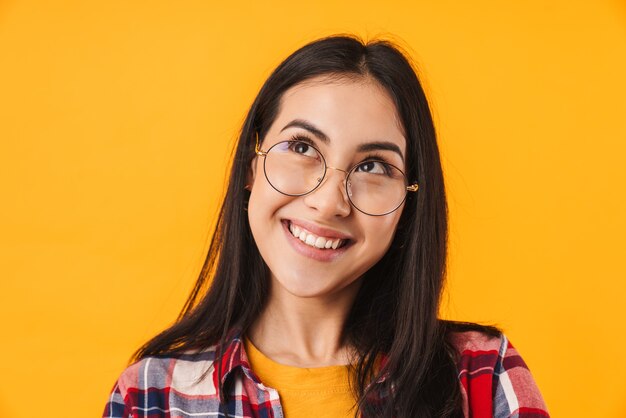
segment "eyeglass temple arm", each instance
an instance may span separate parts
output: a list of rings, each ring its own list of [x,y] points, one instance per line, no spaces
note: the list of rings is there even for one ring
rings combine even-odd
[[[419,186],[417,183],[415,183],[406,187],[407,191],[412,192],[416,192],[418,190]]]
[[[264,156],[267,155],[267,152],[261,150],[259,144],[258,132],[255,132],[256,136],[256,142],[255,149],[255,153],[260,156]]]

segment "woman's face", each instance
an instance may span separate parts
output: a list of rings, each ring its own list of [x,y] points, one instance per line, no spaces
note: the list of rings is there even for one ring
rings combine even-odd
[[[249,222],[256,244],[271,273],[272,284],[297,297],[331,297],[347,293],[354,294],[358,288],[359,278],[370,268],[381,259],[391,244],[403,207],[385,216],[371,216],[356,210],[349,202],[345,189],[345,172],[329,168],[324,179],[319,187],[307,195],[294,197],[281,194],[270,185],[264,174],[263,157],[256,157],[252,164],[250,177],[251,193],[248,209]],[[323,155],[328,166],[347,171],[355,165],[373,157],[386,160],[405,172],[406,142],[395,106],[391,98],[379,84],[367,78],[332,80],[322,76],[291,87],[283,96],[279,113],[266,135],[261,149],[266,151],[274,144],[297,137],[307,137]],[[331,248],[325,248],[328,241],[332,241]]]

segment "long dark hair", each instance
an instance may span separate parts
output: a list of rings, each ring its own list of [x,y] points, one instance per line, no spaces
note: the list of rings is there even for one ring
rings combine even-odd
[[[314,77],[324,75],[372,78],[382,85],[394,101],[405,132],[407,156],[407,178],[420,184],[419,192],[408,197],[390,248],[384,257],[364,275],[360,289],[345,325],[344,335],[358,353],[353,375],[359,411],[365,416],[442,417],[461,415],[461,395],[455,364],[455,354],[445,338],[452,324],[438,319],[438,310],[445,274],[447,243],[447,209],[443,177],[435,131],[427,99],[415,71],[405,53],[389,41],[378,40],[365,43],[356,37],[342,35],[317,40],[297,50],[277,67],[264,84],[251,106],[240,133],[226,193],[202,271],[176,323],[148,342],[135,353],[134,360],[153,355],[173,354],[188,350],[204,349],[224,342],[229,331],[235,328],[245,332],[262,310],[267,300],[269,279],[266,266],[254,242],[244,207],[248,196],[245,188],[247,172],[254,155],[255,138],[258,133],[261,143],[279,111],[281,97],[290,87]],[[389,394],[386,402],[370,402],[379,393]],[[376,368],[376,360],[383,353],[386,361],[381,371]]]

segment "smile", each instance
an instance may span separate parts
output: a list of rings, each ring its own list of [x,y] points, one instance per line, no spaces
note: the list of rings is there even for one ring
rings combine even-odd
[[[344,244],[346,240],[340,239],[335,239],[318,236],[303,228],[289,223],[289,229],[292,235],[307,245],[320,249],[336,249]]]

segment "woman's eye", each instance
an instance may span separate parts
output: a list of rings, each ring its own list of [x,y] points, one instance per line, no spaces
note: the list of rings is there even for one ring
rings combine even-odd
[[[308,152],[309,146],[306,144],[302,143],[298,143],[294,146],[294,150],[298,153],[306,154],[307,150]]]
[[[365,161],[357,166],[356,172],[360,172],[374,174],[388,174],[389,170],[386,164],[382,162],[378,161]]]
[[[316,155],[316,151],[308,144],[304,142],[294,141],[293,143],[292,141],[290,148],[293,152],[307,156],[313,157]]]

